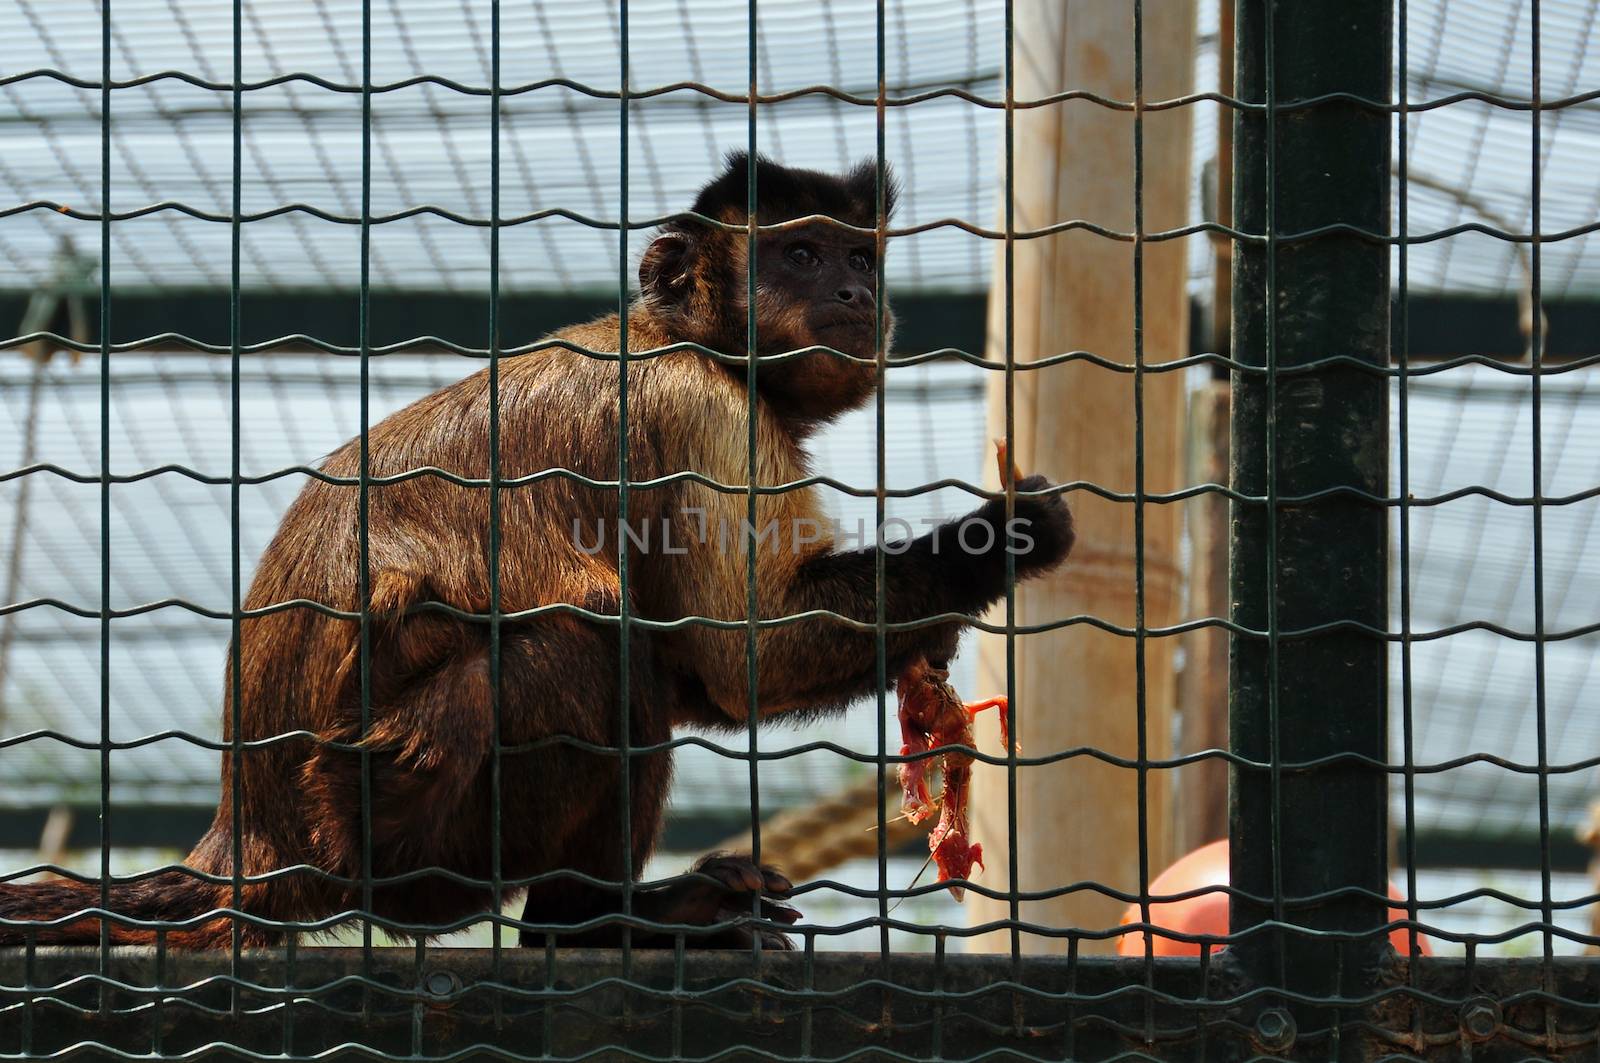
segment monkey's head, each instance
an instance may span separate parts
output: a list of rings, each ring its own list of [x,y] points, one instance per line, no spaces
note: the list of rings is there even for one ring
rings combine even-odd
[[[819,220],[758,234],[755,253],[756,319],[757,387],[778,413],[802,422],[821,423],[864,402],[875,385],[879,253],[877,236]],[[638,271],[643,299],[674,340],[696,342],[724,354],[744,356],[748,348],[749,264],[747,232],[712,227],[692,218],[664,225],[644,255]],[[755,157],[757,225],[772,225],[815,216],[870,230],[878,225],[876,164],[866,161],[842,176],[786,167]],[[725,171],[701,191],[691,210],[731,225],[745,226],[751,160],[743,152],[730,153]],[[885,172],[884,218],[893,210],[897,185]],[[810,347],[826,347],[852,357],[817,351],[770,360],[764,358]],[[888,348],[893,317],[883,308],[884,344]]]

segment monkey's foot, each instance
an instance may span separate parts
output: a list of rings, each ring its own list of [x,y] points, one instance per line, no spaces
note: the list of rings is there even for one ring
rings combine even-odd
[[[776,929],[755,924],[754,913],[758,911],[761,920],[791,925],[801,919],[800,911],[776,901],[789,898],[794,887],[788,878],[771,866],[755,864],[748,856],[717,851],[702,858],[691,869],[692,878],[666,886],[652,898],[650,918],[663,923],[702,926],[733,922],[733,926],[703,933],[685,932],[685,945],[692,948],[748,948],[758,937],[765,948],[786,950],[794,947],[789,937]]]

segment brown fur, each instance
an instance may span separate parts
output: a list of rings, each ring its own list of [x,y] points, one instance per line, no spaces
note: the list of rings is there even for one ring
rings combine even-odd
[[[478,617],[490,611],[489,491],[426,475],[370,487],[369,598],[361,602],[357,487],[308,482],[265,552],[243,606],[254,611],[301,599],[371,615],[365,725],[360,623],[295,606],[247,618],[240,629],[241,737],[251,743],[298,731],[318,737],[280,740],[222,759],[222,806],[187,864],[211,875],[231,875],[235,771],[247,877],[305,864],[348,880],[438,868],[487,880],[493,853],[491,767],[495,714],[488,624],[430,607],[435,602]],[[499,724],[501,754],[501,873],[512,880],[564,868],[620,881],[626,850],[637,875],[658,838],[671,770],[667,751],[630,756],[630,838],[623,838],[619,755],[575,748],[567,739],[612,748],[622,743],[619,627],[558,611],[500,623]],[[686,349],[627,362],[629,482],[691,472],[740,489],[730,493],[683,480],[628,490],[629,523],[658,537],[664,520],[684,553],[629,548],[629,615],[658,621],[697,616],[743,623],[747,616],[746,556],[739,548],[747,506],[749,407],[744,368]],[[618,491],[555,476],[500,491],[499,608],[507,614],[564,604],[615,618],[623,602],[617,541]],[[619,479],[619,363],[552,348],[499,364],[500,474],[507,481],[557,468],[606,482]],[[669,230],[640,266],[644,292],[629,310],[628,346],[633,355],[689,341],[744,358],[746,236],[687,222]],[[634,748],[667,741],[676,723],[742,725],[751,709],[745,631],[692,626],[659,633],[631,628],[627,742]],[[837,554],[826,536],[795,551],[795,532],[822,518],[814,489],[759,496],[757,527],[773,524],[780,547],[760,552],[755,586],[763,619],[826,608],[869,624],[875,617],[873,549]],[[870,396],[876,367],[816,353],[757,367],[756,483],[771,487],[808,476],[804,439],[815,426]],[[873,635],[820,619],[764,629],[758,639],[755,708],[761,715],[830,709],[873,689],[878,665]],[[488,478],[489,372],[485,369],[414,403],[369,430],[370,475],[379,479],[430,466],[464,478]],[[1004,593],[1004,554],[937,553],[932,534],[884,562],[889,622],[979,610]],[[700,868],[721,883],[638,893],[634,913],[671,922],[705,922],[730,909],[724,893],[783,894],[782,878],[720,856]],[[360,886],[299,871],[244,886],[241,908],[262,920],[314,920],[361,906]],[[870,327],[811,329],[807,299],[759,275],[760,355],[823,342],[871,360]],[[487,909],[492,892],[429,875],[373,889],[374,912],[407,923],[437,924]],[[112,889],[112,909],[139,920],[194,918],[230,903],[232,888],[172,875]],[[844,179],[777,168],[771,183],[821,191],[762,208],[762,223],[826,209],[847,222],[874,224],[860,172]],[[98,885],[0,885],[0,917],[61,918],[98,903]],[[527,917],[534,922],[578,922],[613,908],[608,892],[557,881],[534,886]],[[1042,545],[1017,563],[1025,576],[1055,565],[1071,545],[1070,521],[1057,497],[1018,498]],[[888,676],[914,654],[948,658],[960,625],[946,622],[887,636]],[[557,338],[603,353],[620,349],[619,320],[610,316],[560,332]],[[231,939],[231,922],[217,917],[167,937],[173,946],[219,946]],[[96,940],[96,919],[31,932],[38,944]],[[363,866],[362,757],[340,743],[370,754],[371,866]],[[329,456],[322,469],[333,477],[357,477],[360,447],[353,440]],[[707,201],[705,213],[743,222],[742,203]],[[151,930],[114,926],[115,942],[151,941]],[[247,944],[275,941],[271,928],[243,926]],[[575,544],[587,543],[605,526],[606,547],[590,555]],[[696,510],[703,511],[711,542],[698,544]],[[22,931],[0,927],[0,944],[25,940]],[[224,699],[224,733],[231,737],[234,707]],[[974,515],[998,525],[993,501]],[[726,552],[716,543],[719,522],[730,530]],[[837,235],[812,232],[826,252]],[[790,236],[761,237],[780,251]]]

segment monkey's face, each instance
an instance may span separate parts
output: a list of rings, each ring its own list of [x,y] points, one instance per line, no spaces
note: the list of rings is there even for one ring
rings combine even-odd
[[[871,394],[876,377],[874,364],[879,323],[877,257],[872,238],[821,223],[763,234],[758,240],[755,275],[757,343],[759,355],[780,357],[763,361],[757,373],[758,386],[775,406],[809,419],[824,420],[859,404]],[[886,348],[892,333],[893,319],[886,306],[883,311],[884,341]],[[786,353],[815,347],[830,349],[799,354]]]
[[[853,356],[871,358],[875,349],[878,286],[876,252],[871,238],[821,223],[763,234],[758,240],[756,265],[758,346],[763,354],[815,345],[831,347]]]
[[[877,257],[873,238],[821,222],[760,234],[755,258],[757,381],[761,393],[779,412],[807,421],[825,421],[864,402],[871,394],[876,381],[875,358],[879,322]],[[656,239],[640,266],[641,287],[657,312],[671,321],[675,339],[692,340],[725,354],[745,354],[749,327],[749,263],[746,236],[725,230],[717,233],[668,231]],[[890,340],[893,321],[886,306],[882,312],[885,348]]]

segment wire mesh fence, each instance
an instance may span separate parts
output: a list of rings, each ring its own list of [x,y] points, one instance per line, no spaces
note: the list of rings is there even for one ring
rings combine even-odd
[[[0,1057],[721,1058],[1567,1058],[1596,1050],[1600,968],[1567,955],[1597,946],[1581,843],[1593,785],[1594,510],[1600,498],[1587,406],[1596,356],[1550,323],[1583,320],[1600,224],[1582,160],[1593,112],[1592,4],[1360,3],[1076,11],[1050,3],[738,2],[188,5],[105,0],[65,21],[24,0],[8,16],[36,46],[0,83],[11,105],[0,243],[27,308],[0,358],[7,571],[0,599],[0,769],[24,851],[0,865]],[[728,616],[638,607],[659,572],[637,548],[601,553],[619,593],[571,599],[526,590],[527,526],[570,516],[524,500],[600,497],[620,527],[677,484],[699,485],[749,523],[793,495],[820,495],[875,609],[769,609],[759,540],[737,556],[742,591]],[[866,351],[763,346],[761,242],[809,223],[765,213],[760,167],[739,170],[730,216],[682,215],[729,147],[860,174],[866,215],[822,224],[884,265],[872,290],[932,318],[950,287],[989,292],[980,342],[898,341],[879,297]],[[901,747],[907,639],[957,618],[973,628],[949,674],[955,690],[1007,695],[1014,746],[988,725],[952,739],[976,760],[974,827],[994,867],[950,868],[896,809],[903,769],[946,754]],[[1113,606],[1030,583],[1008,552],[998,607],[896,611],[899,586],[941,600],[896,560],[924,527],[988,502],[1008,516],[1057,496],[1079,513],[1079,547],[1050,587],[1117,583]],[[453,721],[479,682],[493,708],[466,755],[482,755],[470,810],[396,775],[374,737],[392,725],[394,631],[453,622],[484,646],[481,677],[428,657]],[[661,331],[637,272],[663,230],[725,241],[742,350]],[[718,366],[738,397],[736,461],[661,467],[650,375],[684,354]],[[817,356],[870,373],[874,398],[813,436],[794,480],[762,474],[770,383]],[[871,695],[842,716],[762,721],[806,699],[762,684],[784,627],[816,633],[807,682],[845,670],[828,622],[871,639]],[[693,919],[663,918],[653,899],[724,873],[680,874],[697,853],[727,845],[793,867],[797,923],[758,888]],[[710,673],[652,672],[657,646],[736,646],[739,712],[665,732],[642,706],[671,683],[722,709]],[[1223,874],[1172,887],[1179,814],[1199,765],[1232,772]],[[559,802],[606,778],[583,865],[526,855],[528,791],[528,763]],[[1169,480],[1183,395],[1230,378],[1231,472]],[[608,396],[619,429],[523,462],[516,433],[586,411],[581,398],[515,409],[539,359],[558,367],[537,387]],[[1195,633],[1231,642],[1227,749],[1166,733],[1219,706],[1180,684]],[[1498,295],[1478,306],[1516,322],[1516,349],[1451,351],[1425,297],[1442,291]],[[1227,600],[1202,594],[1177,516],[1208,497],[1231,506]],[[452,465],[384,419],[440,394],[474,394],[450,431],[482,439],[479,458]],[[507,330],[530,289],[616,314],[614,344]],[[258,681],[248,631],[305,624],[349,636],[336,679],[309,653]],[[568,630],[582,630],[541,695],[559,724],[518,730],[528,633]],[[348,573],[350,588],[273,575],[302,499],[326,499],[343,520],[302,544],[291,568]],[[256,785],[320,795],[337,775],[340,817],[262,825]],[[385,607],[395,571],[441,580],[459,563],[473,572],[467,598],[422,591],[398,621]],[[466,838],[469,854],[391,846],[396,815]],[[1106,675],[1063,674],[1099,638],[1127,700],[1091,706]],[[1018,489],[988,451],[993,436],[1062,483]],[[1109,144],[1122,170],[1088,191],[1065,160]],[[346,729],[322,728],[297,696],[342,683]],[[1098,297],[1117,339],[1091,343],[1061,325]],[[1232,326],[1186,345],[1174,293]],[[1040,131],[1055,125],[1062,155],[1042,166],[1066,191],[1038,198]],[[1115,77],[1061,59],[1098,31]],[[1068,777],[1110,780],[1097,804],[1060,806]],[[405,328],[440,291],[453,299],[451,328]],[[1089,246],[1115,250],[1117,286],[1098,296]],[[176,860],[219,787],[222,804],[207,844]],[[391,500],[436,480],[419,524]],[[670,810],[651,801],[667,756],[677,761]],[[322,835],[343,832],[346,860],[320,867]],[[451,553],[424,548],[445,527],[468,529]],[[692,432],[731,434],[701,406]],[[1093,386],[1126,403],[1096,418]],[[1122,730],[1063,728],[1100,714]]]

